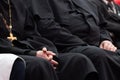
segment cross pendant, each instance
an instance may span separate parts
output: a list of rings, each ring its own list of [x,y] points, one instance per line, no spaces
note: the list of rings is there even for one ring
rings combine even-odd
[[[9,37],[6,38],[12,42],[13,40],[17,40],[17,37],[14,37],[12,33],[10,31]]]

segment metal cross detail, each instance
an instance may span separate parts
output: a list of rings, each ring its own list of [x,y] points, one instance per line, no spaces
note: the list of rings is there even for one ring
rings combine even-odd
[[[12,42],[13,40],[17,40],[17,37],[14,37],[12,33],[10,31],[9,37],[6,38]]]

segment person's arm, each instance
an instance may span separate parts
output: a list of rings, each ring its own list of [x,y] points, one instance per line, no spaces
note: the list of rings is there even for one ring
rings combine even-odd
[[[51,51],[47,51],[47,49],[44,50],[44,47],[43,50],[36,51],[29,49],[24,49],[16,47],[12,44],[11,43],[10,41],[3,39],[0,38],[0,54],[4,54],[4,53],[8,54],[6,53],[10,54],[8,53],[19,55],[25,55],[34,56],[38,57],[43,58],[51,62],[51,64],[56,65],[58,65],[58,62],[54,60],[53,61],[53,56],[56,56],[56,54]]]
[[[28,55],[35,56],[36,55],[36,51],[35,51],[28,49],[23,49],[15,47],[12,43],[11,45],[11,42],[5,39],[1,39],[0,37],[0,53],[11,53],[19,55]]]
[[[35,0],[35,2],[34,0],[31,4],[30,2],[31,6],[32,9],[30,9],[32,13],[37,24],[37,29],[42,36],[48,39],[54,43],[52,44],[55,44],[58,48],[59,46],[60,51],[61,51],[67,47],[76,45],[84,45],[85,43],[81,40],[75,36],[74,36],[66,29],[65,29],[59,25],[59,24],[55,22],[53,12],[52,12],[49,4],[48,1]]]
[[[101,42],[99,47],[106,50],[115,51],[117,50],[117,47],[112,43],[112,39],[109,32],[108,31],[105,27],[107,24],[105,19],[101,13],[102,12],[99,12],[99,16],[100,22],[99,27],[100,25],[100,40]]]
[[[48,18],[40,20],[38,22],[38,29],[41,34],[41,35],[50,40],[58,47],[59,47],[60,50],[62,50],[66,48],[67,47],[81,45],[88,45],[86,43],[76,36],[75,35],[71,35],[73,34],[66,29],[62,27],[57,23],[53,20],[55,19],[46,19]]]
[[[23,40],[24,42],[29,44],[30,45],[31,45],[34,50],[42,50],[43,47],[45,47],[50,51],[52,51],[57,54],[58,53],[56,48],[53,43],[49,40],[45,38],[42,36],[41,35],[37,30],[36,26],[35,23],[36,25],[34,18],[33,20],[33,16],[28,6],[27,10],[28,8],[27,13],[27,15],[24,29],[24,36]]]

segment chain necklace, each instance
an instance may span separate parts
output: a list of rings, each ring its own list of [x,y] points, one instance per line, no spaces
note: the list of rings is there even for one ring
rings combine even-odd
[[[9,9],[8,10],[9,18],[9,22],[10,22],[8,26],[7,23],[5,19],[4,20],[5,23],[7,28],[9,29],[9,36],[6,38],[12,42],[13,40],[17,40],[17,37],[13,36],[12,29],[12,13],[10,0],[8,0]]]

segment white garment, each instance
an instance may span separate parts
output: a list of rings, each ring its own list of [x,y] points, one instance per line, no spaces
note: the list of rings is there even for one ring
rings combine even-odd
[[[0,54],[0,80],[9,80],[10,78],[10,72],[11,74],[12,67],[15,61],[15,60],[19,57],[13,54]]]

